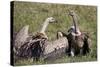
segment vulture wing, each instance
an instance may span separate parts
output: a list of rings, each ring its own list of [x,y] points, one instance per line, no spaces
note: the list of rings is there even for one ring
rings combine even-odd
[[[15,38],[14,46],[18,48],[19,48],[26,42],[28,37],[29,37],[28,31],[29,27],[29,25],[27,25],[23,27],[17,34]]]

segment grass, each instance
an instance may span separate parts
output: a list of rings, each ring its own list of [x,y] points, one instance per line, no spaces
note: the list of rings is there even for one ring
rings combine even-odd
[[[53,40],[57,37],[55,36],[57,31],[60,30],[67,33],[68,28],[72,25],[72,21],[71,17],[67,15],[69,10],[74,10],[78,15],[79,23],[78,23],[79,25],[79,29],[80,27],[81,31],[85,31],[90,33],[90,36],[92,40],[92,52],[88,54],[85,56],[80,56],[72,57],[64,56],[61,58],[59,58],[53,61],[45,61],[41,60],[38,62],[33,62],[31,58],[26,59],[22,59],[18,60],[13,64],[17,65],[21,65],[38,64],[45,64],[58,63],[62,63],[77,62],[94,61],[98,60],[97,59],[97,7],[95,6],[84,6],[74,5],[58,4],[52,4],[48,3],[48,4],[43,3],[39,3],[23,2],[16,2],[18,1],[14,2],[14,12],[13,16],[14,22],[13,27],[14,25],[14,32],[18,32],[22,27],[26,25],[30,25],[29,29],[29,33],[34,33],[40,30],[43,23],[46,18],[52,16],[58,21],[58,23],[50,24],[47,29],[46,34],[48,35],[49,39],[49,40]]]

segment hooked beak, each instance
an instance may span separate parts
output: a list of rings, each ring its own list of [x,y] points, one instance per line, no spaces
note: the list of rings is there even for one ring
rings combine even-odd
[[[58,21],[56,20],[52,23],[58,23]]]
[[[57,19],[56,21],[55,19],[55,23],[58,23]]]

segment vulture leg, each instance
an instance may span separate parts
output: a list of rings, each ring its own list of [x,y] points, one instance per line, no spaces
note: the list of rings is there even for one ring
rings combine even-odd
[[[71,52],[70,53],[72,57],[75,56],[75,49],[73,48],[71,48]]]

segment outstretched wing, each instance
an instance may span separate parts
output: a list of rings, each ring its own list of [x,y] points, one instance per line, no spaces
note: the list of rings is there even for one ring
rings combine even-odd
[[[24,44],[27,39],[29,35],[28,33],[29,25],[27,25],[23,27],[17,34],[15,38],[14,46],[18,48],[19,48]]]

